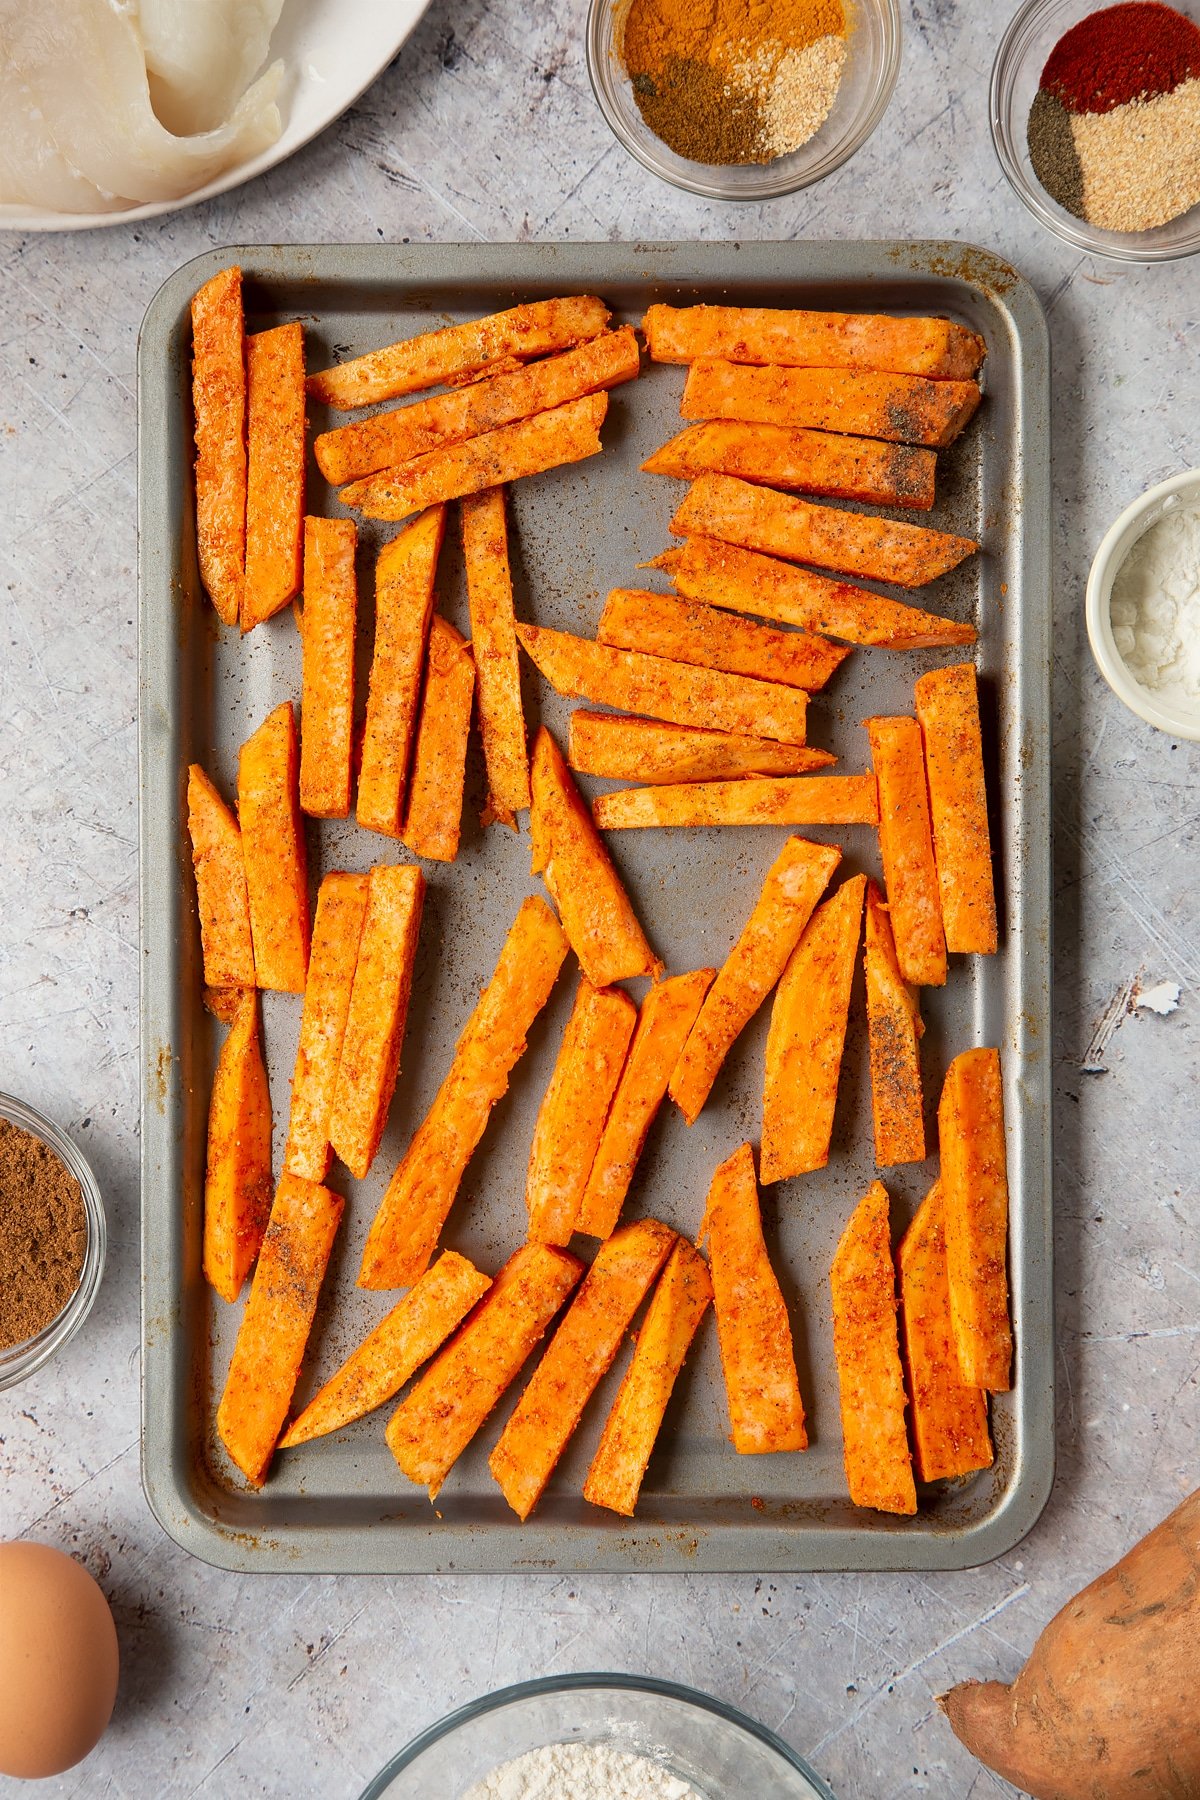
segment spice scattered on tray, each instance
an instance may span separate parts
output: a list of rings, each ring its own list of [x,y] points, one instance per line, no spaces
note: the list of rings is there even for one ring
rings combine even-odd
[[[681,156],[709,165],[764,164],[799,148],[818,132],[833,106],[845,66],[847,22],[842,0],[632,0],[624,21],[620,50],[643,120],[661,141]]]
[[[1117,232],[1137,232],[1159,227],[1200,204],[1200,29],[1189,17],[1157,0],[1130,0],[1088,15],[1061,38],[1046,63],[1028,121],[1029,152],[1035,174],[1050,196],[1068,211],[1098,227]]]
[[[86,1215],[79,1185],[55,1153],[35,1135],[0,1118],[0,1350],[6,1350],[34,1336],[57,1317],[78,1287],[83,1267],[87,1237]]]

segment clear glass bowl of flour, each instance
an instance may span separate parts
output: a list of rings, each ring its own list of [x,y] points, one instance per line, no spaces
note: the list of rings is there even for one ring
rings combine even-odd
[[[579,1674],[511,1686],[459,1709],[416,1738],[389,1763],[362,1793],[365,1800],[494,1800],[523,1800],[528,1793],[554,1800],[569,1794],[609,1800],[613,1754],[645,1759],[645,1800],[782,1800],[833,1800],[827,1787],[779,1737],[720,1701],[678,1684],[615,1674]],[[596,1746],[594,1755],[571,1756],[573,1787],[547,1785],[557,1757],[545,1753],[550,1746]],[[522,1757],[530,1760],[500,1781],[495,1772]]]

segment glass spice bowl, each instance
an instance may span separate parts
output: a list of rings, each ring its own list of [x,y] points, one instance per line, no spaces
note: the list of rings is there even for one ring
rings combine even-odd
[[[51,1121],[17,1098],[0,1093],[0,1117],[37,1138],[62,1162],[79,1184],[86,1223],[86,1243],[79,1283],[61,1311],[34,1336],[0,1351],[0,1392],[15,1385],[45,1365],[79,1330],[92,1308],[102,1279],[107,1245],[106,1221],[100,1191],[89,1165],[71,1139]]]
[[[1200,249],[1200,203],[1179,217],[1149,231],[1129,233],[1101,229],[1073,215],[1051,198],[1034,173],[1028,149],[1027,130],[1029,115],[1047,58],[1061,37],[1076,24],[1107,5],[1112,0],[1025,0],[1010,22],[1000,42],[992,71],[989,110],[993,143],[1002,168],[1015,193],[1040,223],[1064,240],[1080,249],[1116,260],[1147,264],[1188,256]],[[1175,9],[1200,25],[1200,0],[1168,0]]]
[[[656,176],[682,189],[712,199],[752,202],[783,196],[823,179],[847,161],[876,130],[892,97],[900,68],[901,24],[898,0],[844,0],[848,26],[844,72],[829,116],[809,140],[794,151],[763,164],[710,165],[693,161],[674,152],[649,129],[638,107],[620,52],[623,23],[631,0],[590,0],[586,32],[588,74],[601,112],[622,146]]]

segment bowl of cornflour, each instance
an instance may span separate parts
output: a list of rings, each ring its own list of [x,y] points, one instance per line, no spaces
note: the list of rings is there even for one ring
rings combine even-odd
[[[402,1750],[362,1793],[365,1800],[560,1800],[834,1800],[826,1785],[781,1738],[718,1699],[675,1683],[618,1674],[581,1674],[523,1683],[481,1698],[434,1725]]]
[[[1200,742],[1200,470],[1191,470],[1153,486],[1119,516],[1103,540],[1092,565],[1086,593],[1086,619],[1091,649],[1101,674],[1124,704],[1149,724],[1176,737]]]

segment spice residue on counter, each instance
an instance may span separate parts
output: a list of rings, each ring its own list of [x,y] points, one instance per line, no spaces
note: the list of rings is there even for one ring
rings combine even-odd
[[[0,1350],[7,1350],[39,1333],[61,1312],[80,1283],[87,1241],[87,1221],[79,1185],[55,1153],[36,1136],[0,1117]]]
[[[1110,616],[1117,649],[1132,679],[1160,698],[1200,713],[1200,503],[1167,503],[1160,518],[1135,543],[1114,578],[1110,602]]]

